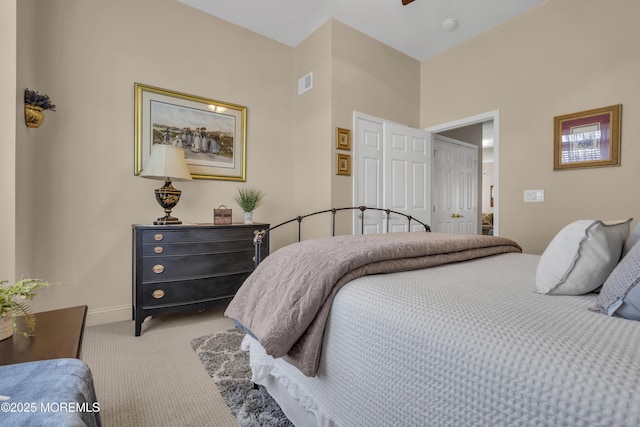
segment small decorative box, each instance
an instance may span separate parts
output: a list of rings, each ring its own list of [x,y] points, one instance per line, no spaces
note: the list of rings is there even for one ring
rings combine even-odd
[[[214,209],[214,224],[232,224],[232,210],[227,208],[225,205],[221,205],[216,209]]]

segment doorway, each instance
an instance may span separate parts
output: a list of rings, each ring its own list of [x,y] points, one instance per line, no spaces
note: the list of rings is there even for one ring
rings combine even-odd
[[[480,190],[478,194],[478,206],[482,207],[479,212],[478,223],[491,221],[491,227],[484,226],[482,230],[491,230],[492,235],[499,235],[499,210],[500,202],[499,179],[499,109],[489,112],[430,127],[425,130],[433,134],[458,136],[458,130],[474,125],[479,125],[482,129],[482,140],[479,158],[478,179]],[[491,213],[491,218],[483,221],[483,214]],[[489,182],[489,168],[492,176],[492,182]],[[488,203],[484,204],[487,198]]]
[[[479,193],[478,176],[478,146],[438,134],[433,134],[433,170],[431,187],[433,204],[432,211],[432,231],[441,233],[454,234],[478,234]]]
[[[434,134],[448,133],[472,125],[487,123],[493,125],[493,150],[494,166],[493,170],[494,180],[492,191],[493,199],[493,217],[492,234],[499,235],[499,181],[498,176],[499,110],[490,112],[431,127],[424,130],[413,129],[360,113],[354,112],[354,132],[355,138],[353,171],[354,175],[354,189],[353,193],[355,206],[363,205],[373,207],[387,207],[389,191],[385,191],[385,164],[384,160],[385,132],[385,124],[393,127],[398,126],[401,134],[404,133],[411,138],[425,139],[429,152],[433,152],[432,142]],[[383,216],[378,213],[367,214],[363,218],[354,213],[353,230],[359,230],[360,219],[365,221],[365,234],[370,232],[375,233],[383,231]],[[428,224],[432,224],[431,184],[425,181],[423,187],[417,186],[413,188],[424,188],[427,193],[417,192],[423,194],[427,209],[413,205],[420,214],[415,216]],[[482,167],[478,165],[476,185],[476,227],[481,224],[482,203],[480,183],[482,182]],[[426,164],[428,172],[421,177],[431,180],[431,161]],[[479,165],[483,165],[482,160],[483,154],[478,154],[477,159]]]

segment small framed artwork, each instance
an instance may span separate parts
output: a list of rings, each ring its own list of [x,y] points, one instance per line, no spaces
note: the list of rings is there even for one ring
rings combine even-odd
[[[208,179],[238,181],[246,181],[246,121],[247,107],[135,83],[135,175],[139,175],[144,168],[154,143],[172,145],[183,149],[189,171],[194,179]]]
[[[337,165],[336,167],[338,175],[342,175],[351,176],[351,156],[347,154],[343,154],[337,153]]]
[[[609,166],[620,166],[620,158],[621,104],[607,107],[554,117],[554,170],[585,168]]]
[[[336,128],[336,148],[343,150],[351,150],[351,131],[348,129]]]

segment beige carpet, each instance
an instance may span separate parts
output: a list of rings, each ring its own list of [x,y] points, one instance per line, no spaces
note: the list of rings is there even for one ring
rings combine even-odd
[[[223,316],[223,309],[215,309],[206,312],[189,315],[164,315],[148,320],[143,324],[141,337],[134,337],[134,321],[128,321],[89,327],[85,331],[81,357],[92,370],[104,427],[191,426],[237,427],[237,423],[199,359],[191,347],[191,340],[200,336],[232,328],[234,323]]]

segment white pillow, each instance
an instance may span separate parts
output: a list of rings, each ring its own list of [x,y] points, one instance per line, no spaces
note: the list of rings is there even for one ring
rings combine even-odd
[[[640,245],[634,245],[631,249],[615,268],[604,284],[596,302],[596,310],[607,314],[611,316],[615,315],[629,319],[640,320],[640,281]]]
[[[576,221],[564,227],[552,240],[541,256],[536,273],[536,285],[540,293],[559,295],[581,295],[591,292],[601,286],[616,266],[620,259],[623,246],[629,234],[630,223],[632,219],[621,221],[604,223],[598,220],[582,220]]]

